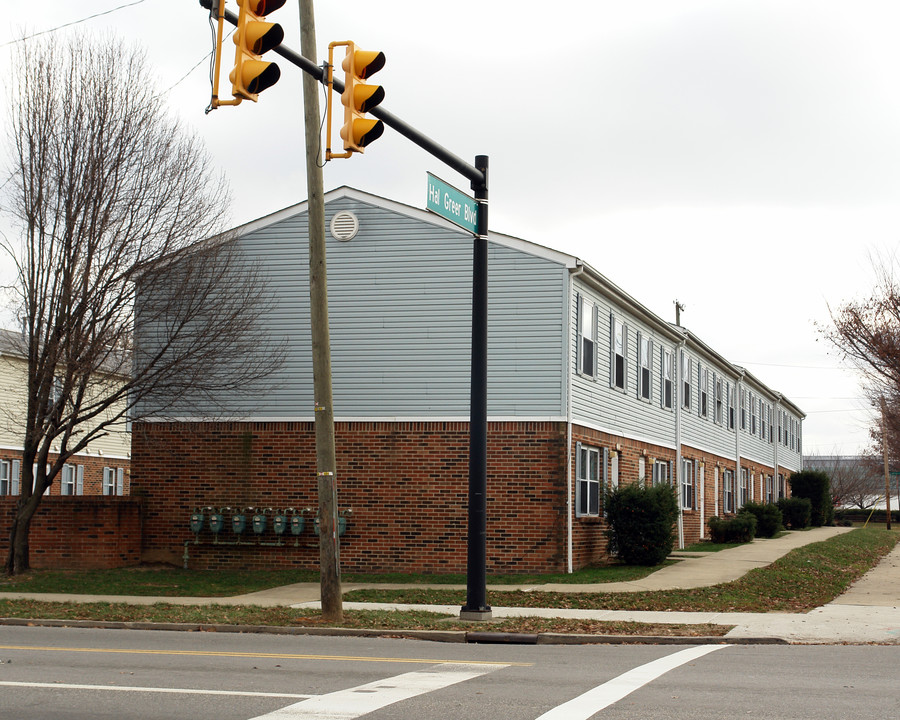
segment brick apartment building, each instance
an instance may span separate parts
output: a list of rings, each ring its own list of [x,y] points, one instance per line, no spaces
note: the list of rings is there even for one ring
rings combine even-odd
[[[679,543],[699,541],[710,516],[732,513],[748,500],[773,500],[786,493],[786,479],[801,467],[802,412],[794,403],[724,357],[685,328],[665,322],[581,259],[512,237],[489,234],[488,456],[487,553],[489,571],[568,571],[606,558],[603,489],[630,482],[671,484],[680,499]],[[472,237],[433,214],[349,188],[326,193],[329,298],[339,506],[348,524],[341,542],[341,566],[348,570],[449,572],[465,570],[471,307]],[[195,511],[293,516],[317,504],[309,314],[307,221],[305,202],[238,228],[236,241],[247,258],[265,267],[275,304],[266,319],[272,337],[287,342],[288,359],[233,420],[210,419],[202,398],[184,406],[172,421],[134,423],[131,489],[143,498],[143,558],[179,562],[187,551],[191,567],[318,567],[311,513],[300,535],[212,533],[207,525],[193,535],[188,520]]]

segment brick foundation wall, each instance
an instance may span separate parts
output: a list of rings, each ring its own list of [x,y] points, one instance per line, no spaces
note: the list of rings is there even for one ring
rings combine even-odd
[[[353,508],[346,533],[341,540],[341,567],[347,571],[465,572],[468,484],[468,423],[336,423],[338,509]],[[188,521],[195,508],[317,508],[317,496],[313,423],[135,423],[132,435],[132,492],[144,501],[144,559],[181,564],[184,540],[193,538]],[[565,571],[566,561],[566,436],[564,423],[488,423],[487,567],[490,572]],[[207,527],[188,548],[190,567],[298,567],[314,569],[318,566],[317,541],[309,514],[297,548],[289,535],[282,546],[254,545],[256,539],[248,529],[245,545],[216,545]],[[228,526],[220,537],[230,542],[236,538]],[[278,542],[271,529],[261,539],[266,543]]]
[[[32,521],[29,539],[31,566],[36,569],[103,569],[136,565],[141,561],[141,502],[135,498],[117,497],[70,497],[48,496],[43,499]],[[15,498],[0,498],[0,551],[5,559],[9,549],[9,536],[15,511]]]

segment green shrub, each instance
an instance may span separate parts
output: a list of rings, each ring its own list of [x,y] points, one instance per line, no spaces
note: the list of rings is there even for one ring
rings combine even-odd
[[[609,551],[623,562],[632,565],[654,566],[662,563],[673,549],[675,539],[674,526],[678,516],[678,507],[674,491],[669,485],[658,485],[645,488],[636,483],[621,486],[605,495],[605,508],[608,524]]]
[[[812,505],[809,499],[800,497],[780,498],[776,504],[781,511],[784,524],[789,528],[795,530],[803,529],[810,526],[811,511]]]
[[[746,502],[741,509],[741,512],[746,512],[754,515],[757,521],[755,535],[757,537],[771,538],[778,532],[783,529],[782,524],[783,520],[781,510],[773,503],[766,504],[754,502]]]
[[[808,498],[811,503],[811,514],[810,521],[813,526],[818,527],[831,524],[833,520],[834,509],[830,486],[830,478],[825,472],[818,470],[806,470],[790,475],[791,497]]]
[[[708,520],[708,526],[710,530],[710,535],[712,543],[743,543],[750,542],[755,536],[757,522],[755,517],[752,513],[742,512],[735,517],[728,519],[723,519],[713,516]]]

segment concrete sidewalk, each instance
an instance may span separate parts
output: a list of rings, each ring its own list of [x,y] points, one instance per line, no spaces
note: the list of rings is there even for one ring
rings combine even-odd
[[[662,612],[493,607],[493,617],[499,618],[532,616],[684,624],[710,623],[735,626],[725,638],[781,639],[789,642],[812,643],[900,643],[900,549],[900,544],[878,565],[831,603],[802,614],[766,613]],[[489,589],[570,592],[623,592],[702,587],[735,580],[753,568],[768,565],[797,547],[831,538],[851,529],[829,527],[787,533],[779,539],[760,540],[716,553],[697,554],[653,573],[644,579],[630,582],[595,584],[489,585]],[[0,599],[27,599],[51,601],[116,602],[147,605],[159,602],[186,605],[200,604],[282,606],[318,608],[320,588],[319,583],[299,583],[233,597],[102,596],[34,593],[0,593]],[[358,603],[344,602],[345,609],[416,609],[458,615],[460,607],[449,606]],[[410,585],[343,583],[344,592],[366,588],[403,589]],[[415,587],[466,589],[463,586],[424,585]]]

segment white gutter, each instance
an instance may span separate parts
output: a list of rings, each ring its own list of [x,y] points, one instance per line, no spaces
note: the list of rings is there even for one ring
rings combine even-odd
[[[677,392],[675,394],[675,427],[676,465],[673,474],[675,482],[676,495],[678,507],[678,549],[684,549],[684,541],[683,490],[681,486],[682,480],[682,415],[684,396],[682,370],[682,364],[683,354],[686,349],[686,336],[677,347],[677,354],[675,358],[675,371]]]
[[[566,447],[567,451],[566,462],[567,495],[566,499],[567,521],[567,570],[569,574],[573,573],[573,520],[574,510],[572,504],[573,493],[572,430],[572,424],[573,364],[571,354],[572,327],[571,314],[572,304],[574,300],[574,279],[584,273],[584,266],[579,264],[575,270],[570,272],[568,282],[568,302],[564,312],[564,318],[566,330],[566,345],[564,354],[566,370],[566,420],[567,434]]]

